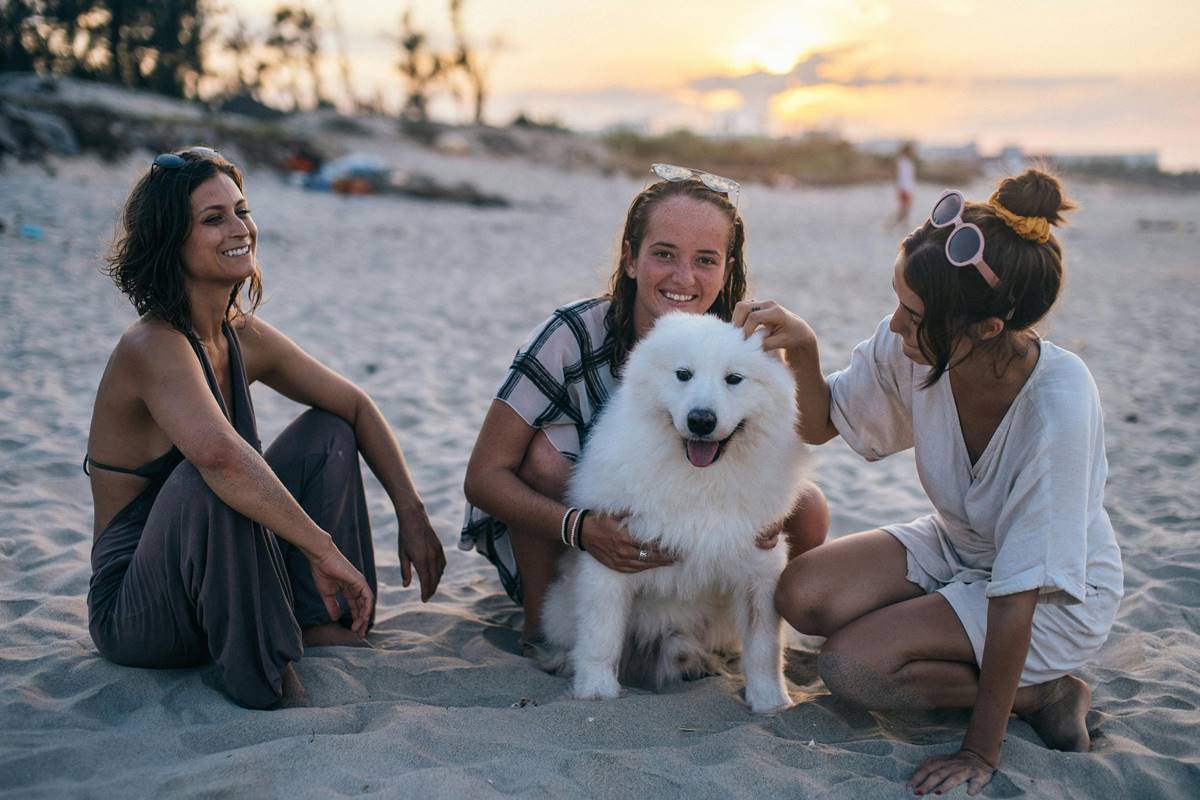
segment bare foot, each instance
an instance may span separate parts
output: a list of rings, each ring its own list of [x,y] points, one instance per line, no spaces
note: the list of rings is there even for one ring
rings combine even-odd
[[[293,665],[289,663],[285,667],[282,674],[282,696],[275,706],[277,708],[284,708],[307,707],[309,703],[307,693],[294,669]]]
[[[1090,706],[1092,693],[1090,687],[1080,679],[1069,674],[1041,686],[1037,707],[1027,711],[1018,712],[1019,716],[1032,726],[1046,745],[1052,749],[1073,752],[1087,752],[1090,748],[1090,738],[1086,724],[1086,716]]]
[[[338,623],[329,623],[305,628],[302,633],[304,647],[333,646],[374,647],[365,639],[360,639],[354,632]]]

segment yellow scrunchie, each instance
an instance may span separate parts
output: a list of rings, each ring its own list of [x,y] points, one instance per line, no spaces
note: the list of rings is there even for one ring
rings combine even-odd
[[[1047,242],[1051,236],[1050,223],[1046,218],[1034,216],[1023,216],[1013,213],[1002,205],[998,198],[998,191],[988,199],[988,204],[1007,225],[1019,235],[1028,240],[1041,244]]]

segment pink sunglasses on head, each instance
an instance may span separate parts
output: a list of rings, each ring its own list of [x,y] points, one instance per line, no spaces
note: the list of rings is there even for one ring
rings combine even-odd
[[[981,230],[975,224],[962,222],[962,214],[966,204],[962,192],[954,190],[945,190],[934,205],[929,218],[930,224],[937,229],[953,225],[953,229],[946,241],[945,249],[948,260],[956,267],[974,266],[991,288],[996,289],[1001,281],[983,259],[984,245],[985,240]]]

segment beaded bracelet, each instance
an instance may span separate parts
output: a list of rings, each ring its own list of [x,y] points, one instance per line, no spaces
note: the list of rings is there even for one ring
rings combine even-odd
[[[568,539],[568,522],[571,514],[580,510],[574,507],[569,507],[562,517],[560,529],[560,537],[564,546],[570,546]]]

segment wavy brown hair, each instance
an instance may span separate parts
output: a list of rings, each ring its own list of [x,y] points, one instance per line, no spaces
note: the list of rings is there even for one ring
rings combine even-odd
[[[1004,321],[1004,332],[986,343],[976,340],[974,352],[989,353],[998,361],[1021,354],[1022,350],[1017,334],[1034,326],[1049,312],[1060,292],[1064,274],[1063,251],[1053,234],[1044,244],[1026,239],[1011,229],[989,204],[966,203],[962,219],[979,227],[985,239],[984,259],[1001,281],[994,290],[973,267],[955,268],[947,259],[944,246],[952,228],[935,228],[927,221],[902,241],[901,250],[905,260],[904,280],[921,299],[925,309],[917,329],[917,342],[932,368],[924,383],[927,388],[937,382],[951,365],[951,356],[962,338],[973,338],[972,325],[994,316]],[[997,189],[997,199],[1002,206],[1016,215],[1042,217],[1054,226],[1064,223],[1062,214],[1077,207],[1067,198],[1060,180],[1042,170],[1029,169],[1020,175],[1002,180]]]
[[[609,281],[610,306],[605,319],[606,328],[615,343],[612,361],[614,374],[619,371],[635,342],[636,334],[633,317],[637,285],[636,279],[629,277],[624,268],[625,243],[631,258],[636,259],[653,211],[660,203],[671,197],[682,196],[708,203],[719,209],[730,222],[730,237],[727,249],[727,267],[723,286],[714,303],[706,312],[727,321],[731,320],[734,306],[744,298],[747,290],[747,266],[744,255],[745,229],[741,216],[726,195],[715,192],[696,179],[673,182],[664,180],[653,184],[637,195],[630,205],[620,243],[620,255]]]
[[[125,203],[122,214],[123,229],[106,258],[106,272],[132,303],[140,316],[148,314],[163,320],[189,336],[192,329],[189,301],[185,289],[185,271],[180,256],[181,248],[191,232],[192,214],[190,199],[192,192],[206,180],[220,174],[228,175],[243,192],[243,175],[234,164],[212,151],[184,150],[175,151],[186,163],[175,169],[153,166],[137,181]],[[226,311],[227,320],[253,312],[262,301],[261,275],[256,265],[254,274],[232,286]],[[243,309],[239,301],[241,290],[248,280],[249,308]]]

